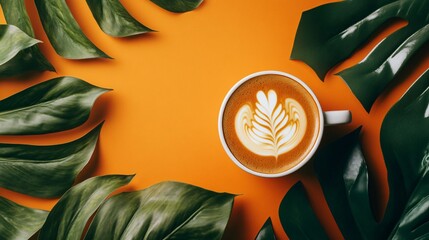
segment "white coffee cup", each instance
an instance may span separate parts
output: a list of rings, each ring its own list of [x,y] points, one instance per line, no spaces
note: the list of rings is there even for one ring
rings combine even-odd
[[[218,121],[218,129],[221,142],[223,147],[227,154],[235,164],[245,171],[249,173],[257,176],[270,178],[281,177],[295,172],[309,161],[319,147],[323,134],[324,126],[328,126],[333,125],[349,123],[351,120],[351,113],[349,110],[327,111],[323,111],[317,98],[311,89],[301,80],[290,74],[278,71],[261,71],[248,75],[235,84],[229,91],[225,97],[221,106]],[[319,133],[315,142],[311,149],[303,159],[298,164],[287,170],[279,173],[264,173],[255,171],[242,164],[233,154],[230,150],[226,142],[223,130],[223,120],[225,108],[228,101],[237,88],[241,86],[245,82],[258,76],[265,75],[274,75],[272,74],[284,76],[295,81],[296,82],[306,89],[313,99],[317,106],[320,122],[319,128]]]

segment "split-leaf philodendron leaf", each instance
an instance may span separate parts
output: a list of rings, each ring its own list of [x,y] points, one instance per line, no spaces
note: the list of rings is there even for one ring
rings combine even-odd
[[[194,186],[176,182],[162,182],[141,191],[124,193],[119,194],[107,200],[101,207],[91,224],[85,239],[101,239],[112,240],[121,238],[126,239],[187,239],[191,240],[206,239],[221,239],[230,215],[234,199],[234,195],[223,193],[218,193],[210,191]]]
[[[93,154],[99,135],[102,125],[100,125],[81,138],[72,142],[59,145],[45,146],[22,145],[14,144],[0,144],[0,186],[11,190],[38,197],[55,197],[62,194],[71,187],[77,175],[88,162]]]
[[[116,189],[129,183],[134,176],[120,175],[105,175],[91,178],[73,187],[64,194],[49,214],[40,232],[39,239],[61,240],[65,239],[70,240],[80,240],[87,222],[92,215],[98,208],[109,194],[111,194]],[[126,210],[123,206],[119,206],[119,209]],[[99,238],[103,240],[107,238]],[[114,218],[114,216],[109,217]]]
[[[22,51],[12,59],[5,63],[0,65],[0,77],[5,77],[22,74],[31,71],[55,71],[54,67],[48,62],[39,49],[37,45],[35,45]],[[29,17],[27,13],[24,0],[0,0],[0,4],[3,10],[4,15],[6,20],[8,24],[16,26],[28,35],[33,38],[35,37],[34,32],[31,25]],[[4,49],[8,50],[7,48]]]
[[[87,3],[93,15],[101,29],[107,34],[116,37],[124,37],[136,35],[154,31],[139,22],[130,15],[120,2],[119,0],[87,0]]]
[[[209,239],[221,239],[230,215],[235,195],[224,193],[217,193],[187,184],[175,182],[163,182],[140,191],[121,193],[103,201],[115,189],[126,184],[131,180],[132,176],[111,175],[91,178],[75,186],[66,192],[50,213],[40,233],[39,239],[81,239],[85,225],[95,211],[95,215],[86,234],[85,239],[101,239],[105,240],[124,239],[186,239],[190,240]]]
[[[162,8],[172,12],[179,13],[181,13],[191,11],[197,8],[203,1],[204,0],[150,0]]]
[[[329,239],[323,229],[313,211],[308,200],[303,186],[300,181],[291,188],[282,201],[279,208],[279,212],[280,220],[284,229],[287,233],[290,239]]]
[[[257,235],[257,236],[255,240],[276,240],[276,239],[273,228],[271,218],[268,218]]]
[[[64,58],[73,59],[104,58],[111,58],[95,46],[84,34],[76,21],[72,15],[65,1],[66,0],[35,0],[36,4],[42,24],[49,39],[56,52]]]
[[[383,122],[380,135],[382,148],[388,174],[389,192],[389,198],[385,213],[381,221],[377,221],[374,216],[369,191],[370,184],[365,159],[359,139],[359,129],[329,145],[314,156],[316,171],[327,202],[336,221],[345,239],[425,239],[429,237],[429,193],[427,189],[429,182],[429,160],[429,70],[415,82],[401,99],[390,109]],[[289,221],[287,228],[305,228],[308,220],[314,219],[314,214],[295,204],[281,203],[286,204],[284,209],[291,209],[299,212],[302,221]],[[294,198],[306,198],[304,193],[290,190],[285,199]],[[285,214],[286,218],[291,216]]]
[[[59,77],[38,84],[0,101],[0,135],[11,134],[18,135],[41,134],[67,130],[78,126],[85,122],[88,118],[92,107],[96,99],[102,94],[110,90],[97,87],[77,78],[69,77]]]
[[[393,19],[400,18],[408,21],[407,25],[391,34],[380,42],[360,63],[339,73],[368,112],[377,97],[415,54],[429,41],[429,0],[361,0],[357,1],[347,0],[328,4],[312,9],[303,13],[296,36],[291,58],[302,60],[314,69],[322,80],[331,68],[351,55],[355,50],[361,46],[381,27]]]
[[[111,58],[101,50],[87,38],[74,18],[67,5],[66,0],[35,0],[38,13],[44,29],[52,46],[58,54],[65,58],[72,59],[105,58]],[[115,37],[125,37],[154,31],[139,22],[128,13],[119,0],[87,0],[87,4],[100,27],[105,33]],[[18,53],[15,57],[0,65],[0,77],[7,77],[22,74],[31,71],[55,71],[54,67],[45,58],[37,46],[33,46]],[[0,0],[1,6],[8,24],[16,26],[32,38],[34,38],[34,33],[27,12],[25,5],[25,0]],[[193,10],[199,6],[203,0],[152,0],[159,6],[170,11],[177,12],[184,12]]]
[[[41,227],[45,221],[48,214],[48,212],[46,211],[28,208],[17,204],[0,196],[0,239],[11,240],[17,240],[28,239],[38,231]]]
[[[0,65],[3,65],[14,57],[21,51],[41,42],[39,40],[32,38],[15,26],[11,25],[0,25]]]

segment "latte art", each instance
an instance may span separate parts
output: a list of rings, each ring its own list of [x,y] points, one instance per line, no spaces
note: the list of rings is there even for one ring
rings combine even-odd
[[[235,130],[239,140],[247,149],[255,154],[262,156],[272,156],[277,159],[279,155],[286,153],[297,146],[302,140],[305,134],[307,127],[307,118],[304,109],[297,101],[292,98],[288,98],[279,100],[275,91],[271,89],[266,94],[262,91],[258,91],[256,95],[257,101],[253,106],[250,104],[245,104],[240,108],[235,117]]]
[[[236,160],[245,167],[259,173],[279,173],[289,170],[301,163],[311,151],[320,134],[320,110],[309,91],[300,83],[289,77],[277,74],[264,74],[247,79],[236,88],[227,99],[224,109],[220,117],[222,129],[220,134],[224,139],[228,149]]]

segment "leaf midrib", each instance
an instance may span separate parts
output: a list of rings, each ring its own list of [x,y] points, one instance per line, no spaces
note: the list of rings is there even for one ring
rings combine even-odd
[[[42,102],[35,104],[23,107],[18,108],[16,109],[4,111],[0,111],[0,116],[1,116],[17,112],[22,111],[24,111],[31,108],[42,106],[49,104],[56,101],[63,100],[64,98],[64,100],[72,97],[76,97],[76,95],[81,95],[77,93],[76,93],[71,95],[70,95],[66,97],[54,99],[47,101]]]

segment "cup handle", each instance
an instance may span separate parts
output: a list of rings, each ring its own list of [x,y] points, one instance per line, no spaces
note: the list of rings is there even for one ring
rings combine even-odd
[[[324,126],[329,126],[333,125],[350,123],[352,118],[351,112],[348,110],[338,110],[336,111],[326,111],[323,113],[325,122]]]

